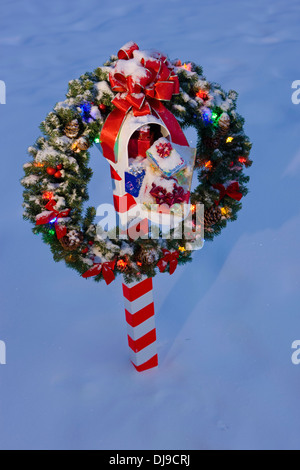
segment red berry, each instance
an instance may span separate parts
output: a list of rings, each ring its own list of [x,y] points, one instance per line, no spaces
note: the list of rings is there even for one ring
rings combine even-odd
[[[55,172],[54,177],[59,179],[60,178],[62,177],[62,173],[60,171],[56,171],[58,172]]]
[[[61,170],[63,167],[63,165],[61,164],[57,165],[56,168],[57,170]]]
[[[100,104],[99,107],[100,110],[105,112],[106,110],[106,105],[104,104]]]
[[[93,241],[89,241],[88,243],[91,247],[94,243]]]
[[[82,254],[86,254],[89,250],[87,247],[83,249],[82,250]]]
[[[47,168],[46,170],[49,175],[54,175],[56,173],[56,169],[51,167],[47,167]]]

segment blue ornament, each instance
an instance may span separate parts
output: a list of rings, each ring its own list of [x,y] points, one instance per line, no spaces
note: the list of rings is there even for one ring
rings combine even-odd
[[[212,123],[212,111],[208,108],[203,108],[202,117],[203,120],[205,124],[209,124]]]
[[[128,172],[125,172],[125,191],[135,197],[138,197],[143,181],[145,175],[145,171],[146,170],[142,169],[131,168]]]
[[[80,113],[82,118],[85,122],[89,122],[94,119],[91,115],[91,103],[87,101],[83,102],[79,105],[81,111]]]

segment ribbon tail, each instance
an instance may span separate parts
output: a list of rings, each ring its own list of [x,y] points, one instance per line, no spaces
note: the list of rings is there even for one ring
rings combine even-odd
[[[177,258],[173,258],[172,260],[171,258],[169,270],[170,275],[172,275],[175,271],[177,267],[178,263],[178,259]]]
[[[234,184],[233,186],[232,184],[232,188],[228,188],[226,192],[227,196],[232,197],[230,198],[237,200],[235,201],[239,201],[241,200],[243,196],[241,192],[239,190],[239,186],[238,184]]]
[[[102,274],[105,281],[108,286],[115,278],[115,276],[112,269],[109,267],[103,266],[102,270]]]
[[[167,266],[167,264],[165,260],[163,259],[162,259],[158,261],[157,266],[159,269],[159,270],[161,273],[165,271]]]
[[[56,224],[55,227],[56,233],[58,240],[64,237],[67,233],[67,228],[65,226],[61,226],[58,224]]]
[[[125,118],[126,114],[117,108],[110,113],[105,122],[100,135],[101,145],[103,153],[103,156],[114,163],[116,163],[116,159],[114,149],[119,132],[122,124]]]
[[[84,273],[82,275],[83,278],[87,278],[92,277],[98,275],[101,271],[102,264],[98,264],[96,265],[95,265],[87,271]]]
[[[242,199],[243,195],[240,193],[229,193],[228,196],[237,201],[240,201]]]

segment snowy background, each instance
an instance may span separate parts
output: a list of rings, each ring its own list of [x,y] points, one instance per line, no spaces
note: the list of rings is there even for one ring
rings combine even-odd
[[[299,249],[300,107],[291,103],[291,83],[299,78],[300,5],[298,0],[223,1],[217,0],[116,1],[1,0],[0,37],[0,77],[7,85],[7,105],[0,105],[1,185],[1,290],[0,337],[7,345],[7,365],[0,365],[0,449],[300,449],[300,410],[299,405],[300,367],[291,363],[291,343],[300,337],[300,256]],[[40,134],[38,126],[55,103],[64,99],[68,81],[96,68],[129,39],[136,41],[142,49],[157,48],[174,58],[200,63],[208,80],[219,82],[225,90],[236,89],[239,93],[238,110],[246,119],[245,130],[253,142],[250,191],[237,222],[231,224],[214,242],[195,254],[193,263],[177,269],[173,276],[161,275],[154,280],[160,368],[139,375],[129,362],[120,278],[109,286],[84,280],[62,263],[54,263],[49,249],[22,219],[22,190],[19,181],[23,175],[22,165],[29,159],[25,151]],[[108,163],[93,149],[94,178],[90,188],[90,201],[96,205],[106,201],[111,189]]]

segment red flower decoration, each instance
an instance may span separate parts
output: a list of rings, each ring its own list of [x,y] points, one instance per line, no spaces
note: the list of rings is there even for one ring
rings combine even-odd
[[[167,192],[166,188],[161,187],[163,186],[158,186],[152,183],[152,188],[149,193],[155,198],[157,204],[166,204],[170,206],[176,203],[184,203],[184,202],[188,203],[190,194],[189,192],[184,192],[183,188],[174,184],[173,192]]]

